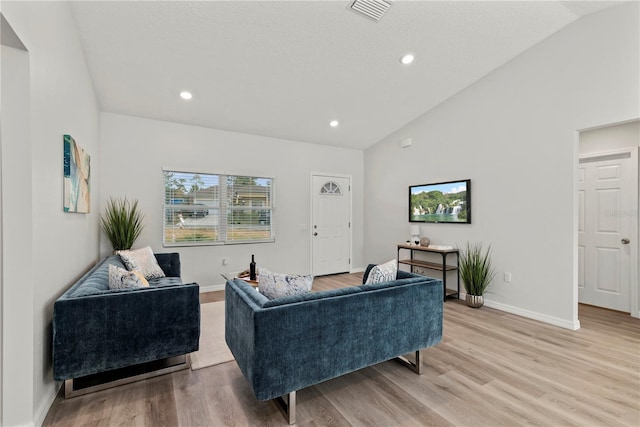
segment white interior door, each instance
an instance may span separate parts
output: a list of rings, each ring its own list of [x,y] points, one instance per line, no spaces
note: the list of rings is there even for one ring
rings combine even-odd
[[[350,232],[351,220],[351,213],[350,178],[342,177],[318,175],[312,175],[312,219],[311,223],[312,243],[312,274],[316,276],[346,272],[350,271],[350,256],[351,236]]]
[[[579,272],[578,276],[579,302],[626,312],[630,312],[631,253],[636,244],[637,231],[633,222],[635,218],[633,212],[637,212],[637,181],[634,185],[634,171],[631,152],[580,159],[578,171],[579,211]]]

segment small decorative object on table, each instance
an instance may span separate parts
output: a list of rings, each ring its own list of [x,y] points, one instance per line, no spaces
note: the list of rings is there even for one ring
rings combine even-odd
[[[413,225],[410,227],[411,237],[411,244],[414,245],[419,245],[420,241],[420,227],[417,225]]]
[[[420,240],[420,246],[428,247],[430,244],[430,239],[427,237],[422,237]]]
[[[256,281],[256,265],[253,253],[252,255],[252,259],[250,265],[250,280]]]

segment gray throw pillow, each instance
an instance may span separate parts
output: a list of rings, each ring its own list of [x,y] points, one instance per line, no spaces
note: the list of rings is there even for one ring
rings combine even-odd
[[[158,264],[151,248],[148,246],[143,248],[134,250],[123,250],[115,252],[119,255],[127,269],[131,271],[138,271],[147,279],[160,278],[165,276],[164,272]]]
[[[266,298],[273,299],[289,296],[307,293],[312,289],[313,275],[291,275],[274,273],[265,268],[259,268],[259,290]]]
[[[109,264],[109,290],[117,290],[130,289],[149,286],[148,282],[144,278],[141,274],[135,271],[129,271],[114,265]]]

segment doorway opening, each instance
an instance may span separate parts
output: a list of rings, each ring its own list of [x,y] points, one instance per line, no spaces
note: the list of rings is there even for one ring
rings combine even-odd
[[[576,314],[578,302],[628,313],[639,318],[638,265],[639,222],[638,217],[638,152],[640,144],[640,120],[627,122],[579,131],[578,138],[577,202],[578,215],[577,246],[577,269]]]

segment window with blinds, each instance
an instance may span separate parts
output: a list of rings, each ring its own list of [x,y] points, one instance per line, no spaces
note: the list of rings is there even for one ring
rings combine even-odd
[[[273,224],[273,178],[185,172],[164,169],[164,182],[165,190],[163,240],[164,246],[179,246],[271,242],[275,239]]]

